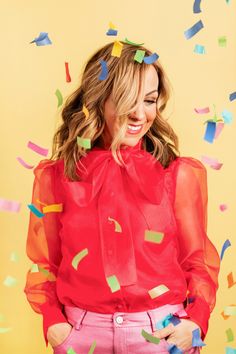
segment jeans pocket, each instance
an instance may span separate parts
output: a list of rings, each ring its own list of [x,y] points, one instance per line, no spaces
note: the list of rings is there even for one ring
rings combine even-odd
[[[54,352],[55,352],[60,349],[62,349],[65,345],[69,344],[69,343],[73,336],[75,331],[77,330],[75,326],[73,326],[70,332],[66,338],[59,344],[53,347]]]

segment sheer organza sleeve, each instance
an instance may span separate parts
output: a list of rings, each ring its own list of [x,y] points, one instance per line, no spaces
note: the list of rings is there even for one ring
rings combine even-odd
[[[36,216],[32,211],[30,213],[26,249],[27,256],[33,263],[32,267],[27,273],[24,291],[31,306],[35,312],[42,314],[43,318],[43,332],[46,344],[48,347],[47,333],[48,327],[56,323],[68,322],[62,311],[62,306],[59,302],[56,293],[56,279],[59,265],[62,259],[59,234],[60,224],[58,216],[58,212],[45,212],[43,217]],[[43,206],[58,204],[61,202],[56,195],[55,185],[56,169],[51,160],[42,160],[34,170],[34,179],[32,195],[32,204],[43,213]]]
[[[179,262],[184,272],[188,287],[187,304],[185,310],[189,318],[200,326],[202,330],[202,339],[205,338],[208,328],[208,323],[210,315],[215,305],[218,286],[218,275],[220,268],[220,257],[214,245],[209,238],[207,234],[207,205],[208,201],[207,178],[207,171],[204,165],[197,159],[190,157],[180,157],[175,161],[174,178],[175,183],[174,205],[174,209],[178,233],[179,255]]]

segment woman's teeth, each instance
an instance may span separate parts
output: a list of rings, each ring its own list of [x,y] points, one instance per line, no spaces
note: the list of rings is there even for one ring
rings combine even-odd
[[[127,132],[131,134],[137,134],[141,132],[143,125],[133,126],[135,125],[128,125]]]

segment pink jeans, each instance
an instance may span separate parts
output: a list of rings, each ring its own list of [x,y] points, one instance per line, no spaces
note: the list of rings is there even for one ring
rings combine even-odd
[[[96,342],[94,354],[148,354],[169,353],[168,348],[169,344],[165,339],[161,339],[158,345],[146,340],[141,333],[143,329],[150,334],[157,329],[155,324],[170,313],[174,313],[184,308],[183,303],[172,305],[168,304],[154,309],[141,312],[135,312],[131,313],[123,312],[116,312],[113,314],[104,314],[88,311],[77,307],[65,306],[65,310],[68,321],[73,327],[68,337],[60,344],[54,348],[54,354],[65,354],[69,353],[84,354],[88,354],[93,343]],[[183,353],[195,354],[199,354],[200,352],[197,346]],[[70,348],[74,350],[68,352]]]

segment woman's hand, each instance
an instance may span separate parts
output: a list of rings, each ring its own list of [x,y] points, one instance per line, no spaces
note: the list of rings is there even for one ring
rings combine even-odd
[[[200,338],[202,334],[201,329],[196,323],[188,319],[180,319],[181,322],[175,326],[171,323],[166,327],[162,329],[153,332],[153,336],[154,336],[161,339],[168,337],[166,340],[169,344],[173,344],[177,346],[180,350],[184,351],[188,350],[192,348],[192,331],[198,328],[199,328],[200,332]]]
[[[54,347],[61,344],[69,335],[72,329],[72,326],[68,323],[58,323],[49,327],[47,333],[47,338],[52,347]]]

